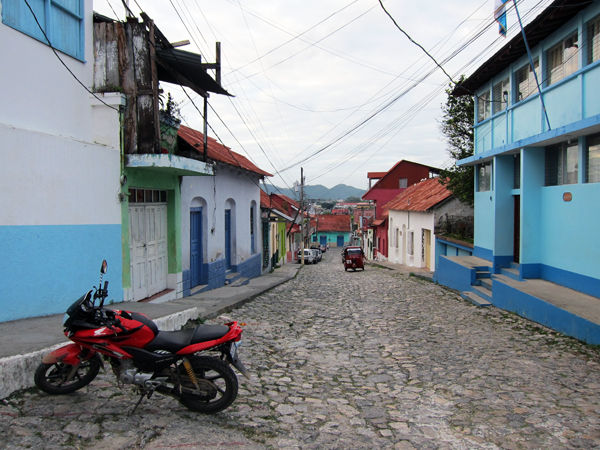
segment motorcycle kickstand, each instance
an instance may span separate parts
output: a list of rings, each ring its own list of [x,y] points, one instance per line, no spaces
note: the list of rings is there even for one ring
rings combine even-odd
[[[127,415],[132,416],[133,416],[138,407],[141,403],[145,396],[149,399],[151,398],[154,392],[154,389],[150,389],[147,387],[144,389],[140,389],[140,397],[132,411]]]
[[[146,394],[144,391],[142,391],[139,399],[133,409],[128,415],[129,417],[133,416],[136,411],[138,407],[141,403],[143,399]]]

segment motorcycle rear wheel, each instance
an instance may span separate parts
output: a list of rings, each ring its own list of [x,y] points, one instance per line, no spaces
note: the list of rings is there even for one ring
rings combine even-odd
[[[71,393],[89,384],[97,375],[100,369],[100,363],[94,359],[82,362],[71,380],[66,380],[74,366],[68,364],[60,363],[49,364],[41,363],[38,367],[35,373],[34,380],[37,387],[48,394],[58,395]]]
[[[231,405],[237,396],[238,390],[238,382],[237,377],[229,365],[219,359],[212,357],[195,357],[190,359],[190,362],[204,399],[198,398],[196,396],[183,394],[179,399],[180,403],[190,410],[206,414],[214,414],[224,410]],[[184,388],[195,391],[197,390],[196,386],[190,378],[182,363],[179,367],[179,372],[181,376]]]

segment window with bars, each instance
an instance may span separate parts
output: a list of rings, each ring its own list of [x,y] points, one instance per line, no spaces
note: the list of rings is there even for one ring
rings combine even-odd
[[[578,175],[578,143],[570,144],[566,142],[552,146],[546,148],[545,159],[545,186],[554,186],[572,184],[576,184]]]
[[[487,162],[477,166],[477,191],[481,192],[493,190],[491,189],[492,177],[492,162]]]
[[[588,27],[588,33],[587,37],[588,43],[588,65],[600,59],[600,15],[589,22]]]
[[[576,71],[578,68],[578,36],[576,31],[575,33],[559,43],[547,51],[547,67],[546,74],[547,84],[550,85],[555,83],[565,78]]]
[[[399,188],[407,188],[407,178],[402,178],[400,179],[399,180]]]
[[[2,0],[2,22],[7,25],[46,44],[50,43],[54,48],[61,51],[82,61],[84,60],[84,7],[83,0],[29,0],[30,9],[23,0]]]
[[[529,63],[515,72],[515,82],[516,84],[515,103],[525,99],[533,94],[537,91],[537,86],[535,78],[536,73],[539,77],[539,58],[535,58],[533,64],[535,69],[535,75],[530,64]]]
[[[510,81],[508,77],[495,85],[494,85],[492,90],[493,110],[493,114],[500,112],[507,109],[508,103],[510,96]]]
[[[477,122],[481,122],[485,120],[490,117],[490,91],[488,90],[482,94],[477,97]]]
[[[128,199],[129,203],[167,203],[167,191],[165,190],[131,189],[130,187]]]
[[[600,182],[600,134],[595,134],[597,135],[588,136],[586,140],[585,156],[586,166],[586,183],[595,183]]]

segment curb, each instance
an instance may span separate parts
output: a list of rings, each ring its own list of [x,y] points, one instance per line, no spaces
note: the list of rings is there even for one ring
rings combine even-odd
[[[0,399],[4,399],[17,391],[34,387],[34,374],[42,358],[47,354],[71,342],[65,338],[64,342],[30,353],[0,358]],[[210,311],[196,307],[183,310],[154,320],[159,330],[164,331],[173,331],[181,329],[188,321],[200,318],[211,319],[215,318],[222,314],[229,312],[251,301],[260,295],[296,277],[300,267],[292,275],[280,278],[273,284],[258,292],[253,293],[247,297]]]

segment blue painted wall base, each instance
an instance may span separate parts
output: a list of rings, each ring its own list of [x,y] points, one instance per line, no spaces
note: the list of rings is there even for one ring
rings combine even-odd
[[[502,309],[513,312],[521,316],[565,334],[576,338],[587,343],[598,345],[600,344],[600,325],[596,324],[544,301],[505,284],[495,279],[493,285],[493,305]]]
[[[108,271],[103,279],[109,282],[109,296],[106,301],[122,302],[124,295],[122,284],[121,224],[107,225],[0,226],[0,274],[0,322],[47,315],[64,313],[71,304],[99,282],[100,268],[103,258],[108,261]]]
[[[226,277],[227,273],[226,268],[225,259],[221,259],[211,263],[204,263],[202,270],[202,278],[201,283],[208,286],[206,290],[212,290],[225,286]],[[231,267],[232,272],[239,273],[242,278],[254,278],[262,275],[262,254],[256,254],[242,263]],[[188,270],[182,272],[183,284],[183,296],[186,297],[190,295],[191,291],[191,282],[190,271]]]

